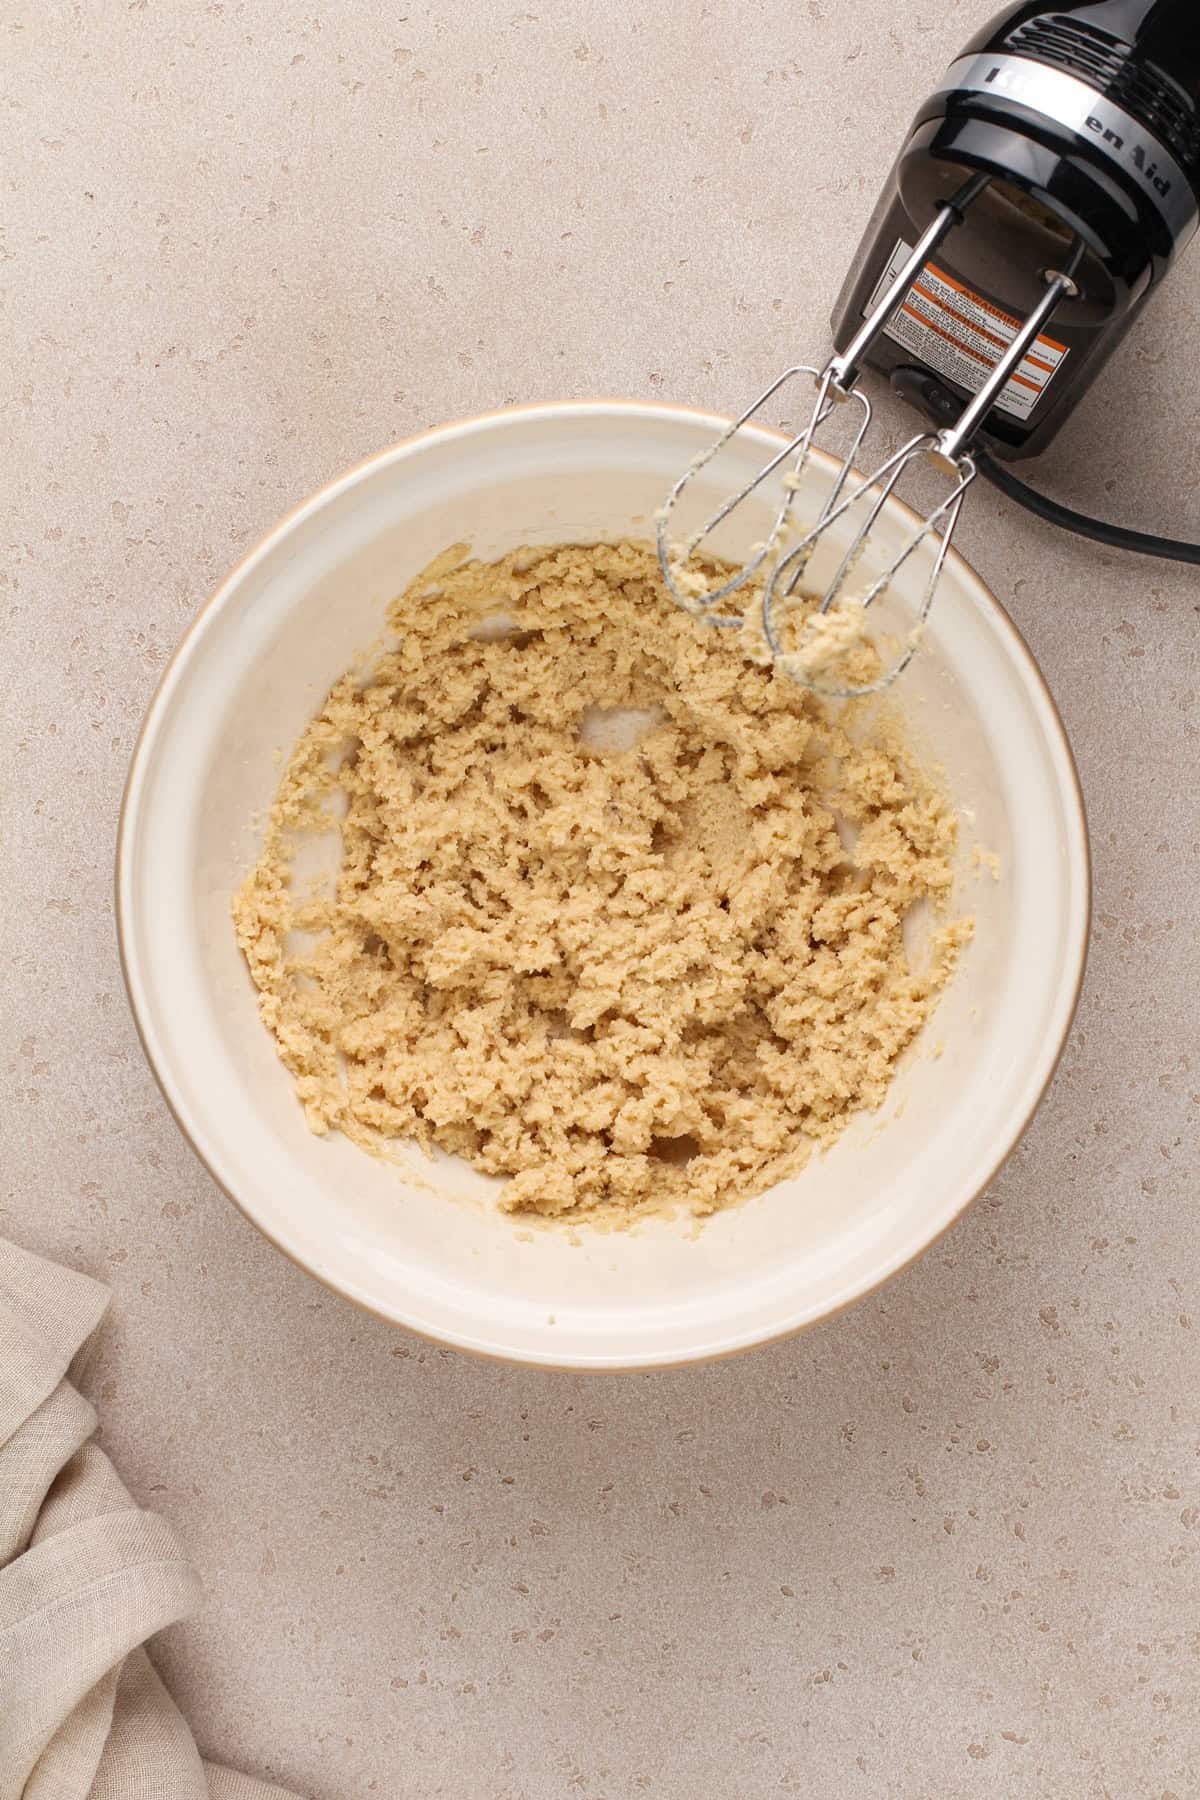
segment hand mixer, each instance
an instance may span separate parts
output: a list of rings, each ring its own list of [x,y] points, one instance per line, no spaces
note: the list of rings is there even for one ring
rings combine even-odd
[[[794,365],[777,378],[679,478],[658,515],[658,550],[665,581],[677,602],[710,625],[737,628],[743,616],[722,603],[760,577],[763,630],[771,655],[784,672],[828,695],[847,697],[874,691],[895,679],[915,653],[967,491],[978,473],[1041,517],[1104,543],[1183,561],[1200,562],[1200,547],[1104,524],[1052,502],[1017,479],[1003,464],[1037,454],[1051,441],[1197,229],[1200,218],[1200,0],[1075,0],[1054,8],[1021,0],[977,33],[918,112],[845,281],[833,316],[834,354],[824,366]],[[835,533],[841,560],[819,594],[807,596],[809,622],[851,602],[869,608],[918,551],[925,563],[914,627],[884,675],[860,686],[822,684],[783,633],[789,599],[801,595],[814,553]],[[815,389],[808,421],[753,477],[687,536],[671,536],[673,509],[703,468],[793,380]],[[715,582],[694,559],[711,533],[778,471],[782,479],[773,524],[738,571]],[[858,472],[873,414],[861,377],[867,367],[886,373],[895,389],[925,414],[929,424],[868,474]],[[850,419],[850,445],[813,521],[794,527],[791,515],[805,471],[832,418]],[[888,501],[921,470],[932,471],[946,490],[886,556],[875,555],[877,525]],[[875,568],[854,593],[858,565]]]

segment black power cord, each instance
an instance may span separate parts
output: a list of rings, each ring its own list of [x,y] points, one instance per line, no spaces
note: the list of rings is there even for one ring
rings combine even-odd
[[[1200,545],[1140,532],[1101,521],[1075,511],[1039,493],[1017,478],[985,448],[977,447],[971,453],[980,473],[1005,496],[1045,521],[1107,546],[1165,560],[1200,565]]]

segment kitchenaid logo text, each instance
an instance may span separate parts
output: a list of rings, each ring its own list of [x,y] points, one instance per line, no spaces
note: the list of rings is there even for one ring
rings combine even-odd
[[[1134,167],[1138,169],[1155,188],[1158,193],[1164,196],[1169,193],[1171,184],[1168,179],[1159,175],[1157,163],[1148,158],[1143,146],[1135,141],[1128,148],[1128,156]],[[1110,144],[1118,151],[1126,151],[1125,139],[1121,134],[1105,126],[1102,121],[1090,115],[1086,122],[1088,130],[1102,137],[1104,142]]]
[[[1126,133],[1096,114],[1089,114],[1084,121],[1087,131],[1125,158],[1163,198],[1171,192],[1171,179],[1160,173],[1158,163],[1142,142],[1128,137]],[[1036,92],[1042,84],[1040,70],[1035,65],[1027,71],[1010,64],[1006,66],[998,63],[989,70],[984,85],[1036,104]]]

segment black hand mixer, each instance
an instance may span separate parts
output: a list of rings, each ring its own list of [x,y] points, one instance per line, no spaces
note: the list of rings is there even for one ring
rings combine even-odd
[[[817,631],[850,602],[864,609],[883,594],[912,555],[924,558],[916,625],[885,674],[865,685],[820,688],[843,697],[883,687],[906,667],[916,649],[967,490],[978,473],[1042,517],[1102,542],[1183,561],[1200,562],[1200,548],[1104,524],[1059,505],[1026,486],[1005,465],[1037,454],[1052,440],[1197,229],[1200,218],[1200,0],[1078,0],[1054,8],[1026,0],[1001,13],[970,42],[917,113],[839,296],[833,318],[834,354],[824,367],[795,365],[775,380],[677,481],[658,516],[658,553],[669,591],[694,615],[718,626],[743,623],[731,596],[753,582],[769,651],[787,673],[814,686],[813,663],[784,640],[788,603],[806,594],[805,577],[815,552],[835,531],[841,560],[806,612]],[[696,529],[681,537],[670,535],[675,504],[721,448],[795,380],[811,387],[814,400],[804,428]],[[734,575],[706,573],[695,555],[735,508],[778,472],[780,495],[772,527]],[[865,368],[877,370],[926,416],[927,426],[868,474],[858,470],[871,422],[871,402],[860,381]],[[848,448],[812,522],[793,523],[793,508],[815,449],[834,414],[851,421]],[[931,469],[940,495],[879,567],[871,536],[890,499]]]

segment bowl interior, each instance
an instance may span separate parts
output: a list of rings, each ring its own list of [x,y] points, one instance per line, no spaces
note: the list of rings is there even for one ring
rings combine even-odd
[[[1087,842],[1072,762],[1052,703],[1013,627],[960,558],[949,562],[922,650],[897,692],[917,744],[941,765],[966,821],[960,903],[977,917],[977,939],[879,1115],[860,1119],[836,1146],[792,1180],[695,1228],[685,1221],[650,1221],[632,1232],[529,1230],[488,1206],[492,1184],[457,1162],[410,1157],[408,1171],[375,1161],[341,1139],[311,1137],[257,1010],[229,920],[229,895],[257,852],[257,825],[279,779],[279,760],[312,717],[330,683],[378,640],[386,604],[433,555],[460,538],[486,558],[523,544],[653,535],[653,513],[672,479],[711,439],[720,422],[673,410],[614,404],[525,410],[444,429],[381,456],[309,501],[240,567],[196,622],[155,698],[130,776],[119,857],[119,920],[130,995],[150,1058],[179,1120],[215,1176],[269,1237],[312,1272],[389,1318],[459,1345],[532,1361],[602,1367],[674,1362],[739,1348],[823,1316],[866,1291],[922,1250],[987,1182],[1036,1107],[1069,1026],[1082,969],[1088,910]],[[777,446],[766,435],[747,439],[709,482],[713,497]],[[765,502],[733,525],[723,545],[734,554],[764,530]],[[973,842],[998,855],[1001,879],[971,871]],[[898,594],[901,613],[914,609],[921,580],[915,562]],[[831,468],[816,464],[799,499],[800,517]],[[906,529],[897,510],[884,529]]]

